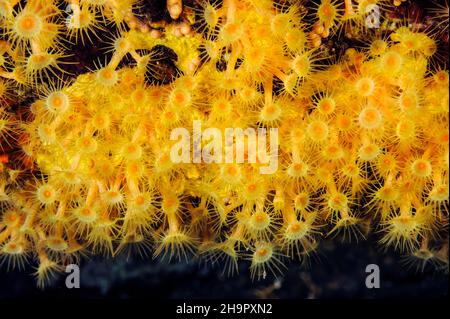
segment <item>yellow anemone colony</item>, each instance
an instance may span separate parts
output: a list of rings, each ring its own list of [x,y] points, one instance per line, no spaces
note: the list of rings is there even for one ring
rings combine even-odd
[[[251,277],[264,277],[266,272],[281,273],[289,260],[304,260],[318,248],[322,238],[333,237],[356,240],[374,236],[382,246],[419,257],[433,258],[445,265],[448,261],[449,73],[436,57],[437,45],[432,32],[421,32],[401,22],[383,34],[366,27],[367,6],[379,6],[384,13],[395,6],[388,0],[283,1],[251,0],[198,1],[195,8],[179,7],[182,1],[171,1],[170,14],[179,17],[182,8],[186,21],[152,29],[133,13],[142,4],[136,0],[26,0],[0,0],[0,138],[3,154],[0,169],[0,257],[7,267],[21,267],[26,261],[36,265],[39,286],[44,284],[51,274],[88,253],[110,256],[130,252],[181,260],[200,258],[222,265],[229,274],[236,270],[239,259],[248,260]],[[277,169],[269,174],[261,174],[261,151],[254,162],[173,162],[170,152],[173,146],[172,129],[182,127],[192,133],[194,122],[225,134],[226,128],[278,129]],[[63,76],[66,67],[76,60],[66,49],[70,42],[92,47],[98,37],[108,42],[109,58],[99,55],[97,67],[69,80]],[[353,28],[365,34],[365,44],[347,48],[341,55],[324,49],[327,38]],[[156,75],[162,77],[161,64],[153,49],[164,45],[176,54],[177,76],[163,84],[151,79]],[[26,102],[24,114],[15,114],[12,105],[19,92],[31,90],[36,97]],[[109,32],[104,25],[116,27],[116,35]],[[61,4],[70,5],[68,14]],[[14,155],[7,153],[17,145]]]

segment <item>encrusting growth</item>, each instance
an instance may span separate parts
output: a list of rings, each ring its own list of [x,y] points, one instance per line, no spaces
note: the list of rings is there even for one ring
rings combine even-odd
[[[245,0],[203,1],[194,9],[184,6],[182,1],[166,1],[171,18],[183,20],[183,25],[166,24],[165,29],[145,26],[133,12],[142,4],[136,0],[79,0],[64,1],[73,9],[66,20],[57,0],[0,0],[0,151],[5,154],[0,159],[0,260],[8,267],[23,267],[24,263],[38,260],[36,275],[41,287],[69,260],[75,260],[88,252],[113,256],[133,249],[143,255],[184,261],[196,256],[223,266],[228,273],[236,272],[238,260],[249,260],[251,278],[262,278],[270,273],[281,274],[288,259],[306,259],[320,244],[321,238],[337,236],[357,241],[374,232],[382,246],[395,248],[422,260],[430,258],[437,264],[448,264],[448,167],[449,163],[448,106],[449,75],[445,66],[433,67],[437,41],[429,34],[404,26],[389,31],[386,36],[373,38],[363,47],[349,48],[333,60],[324,54],[321,40],[353,28],[368,33],[364,21],[368,3],[389,11],[391,1],[315,1],[307,15],[308,4]],[[203,128],[217,128],[222,134],[228,127],[279,128],[279,168],[274,174],[260,175],[261,153],[255,163],[174,163],[170,158],[172,128],[191,128],[193,121],[200,121]],[[68,81],[65,66],[71,59],[67,47],[70,42],[89,47],[109,24],[117,26],[118,33],[109,39],[110,58],[99,57],[97,67]],[[148,80],[161,72],[161,61],[153,49],[164,45],[175,53],[176,76],[167,84]],[[27,104],[26,115],[12,113],[15,88],[35,90],[37,98]],[[18,157],[19,166],[12,165],[14,148]]]

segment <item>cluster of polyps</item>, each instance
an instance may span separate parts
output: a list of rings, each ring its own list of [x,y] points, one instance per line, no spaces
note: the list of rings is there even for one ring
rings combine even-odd
[[[251,276],[262,277],[268,270],[279,272],[287,259],[305,259],[315,250],[323,237],[361,238],[372,232],[379,233],[381,245],[392,246],[423,260],[446,263],[448,258],[447,228],[448,220],[448,71],[431,67],[437,44],[427,35],[402,26],[385,38],[374,38],[363,50],[348,49],[343,58],[333,64],[324,58],[309,36],[307,23],[297,5],[281,7],[269,1],[228,1],[221,6],[206,2],[199,12],[201,29],[206,36],[173,37],[169,34],[159,40],[140,30],[121,31],[112,44],[113,56],[106,66],[78,77],[75,82],[48,85],[30,108],[31,120],[23,123],[2,114],[1,133],[19,126],[23,132],[19,141],[25,155],[33,160],[41,173],[23,183],[14,183],[15,172],[3,170],[1,180],[0,256],[11,265],[21,265],[25,259],[36,255],[39,260],[38,276],[41,281],[64,261],[76,259],[86,251],[114,255],[123,251],[183,258],[198,255],[233,272],[240,258],[250,260]],[[242,136],[242,161],[195,161],[187,151],[190,160],[173,160],[178,136],[199,139],[192,123],[223,137],[229,128],[278,130],[276,149],[260,148],[266,156],[276,154],[278,169],[262,175],[260,169],[267,164],[247,151],[251,135]],[[27,5],[2,18],[12,46],[42,49],[48,45],[59,46],[61,35],[49,33],[59,25],[50,12],[57,9],[48,2],[30,1]],[[180,68],[185,72],[169,85],[147,85],[144,77],[149,68],[155,72],[157,64],[145,50],[156,44],[170,45],[178,55]],[[339,2],[322,1],[317,10],[317,19],[325,21],[329,33],[340,27]],[[99,14],[114,1],[80,1]],[[206,137],[196,145],[214,159],[218,155]],[[117,68],[126,55],[137,61],[135,67]],[[198,58],[197,46],[203,50],[203,65],[189,63]],[[7,73],[12,81],[19,73]],[[41,31],[26,33],[33,26]],[[176,128],[183,128],[183,134],[176,134]],[[39,70],[29,74],[39,78]],[[1,91],[9,91],[2,81]]]

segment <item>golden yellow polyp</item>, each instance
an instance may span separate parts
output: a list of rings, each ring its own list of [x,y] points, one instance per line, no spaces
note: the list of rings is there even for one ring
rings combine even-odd
[[[205,0],[192,9],[184,7],[179,22],[165,23],[140,19],[135,13],[140,8],[137,0],[70,1],[74,14],[65,23],[56,17],[62,13],[55,1],[28,0],[14,9],[3,5],[0,10],[0,28],[6,32],[0,43],[0,166],[0,257],[17,264],[38,259],[38,284],[43,285],[62,264],[87,252],[116,256],[128,245],[141,245],[155,257],[188,261],[195,257],[218,261],[232,273],[240,259],[248,262],[251,278],[263,278],[270,273],[281,273],[288,260],[306,258],[320,247],[321,239],[331,237],[361,239],[372,232],[382,246],[418,256],[431,245],[446,253],[431,257],[444,264],[448,263],[448,155],[448,72],[439,55],[439,43],[432,33],[391,22],[389,0],[369,1],[382,9],[380,31],[366,26],[365,2],[320,0],[310,7],[288,2],[224,0],[221,5]],[[109,32],[112,24],[118,31],[107,40],[108,58],[99,52],[94,69],[80,67],[85,73],[70,77],[71,63],[75,61],[65,41],[69,40],[82,47],[97,45],[96,34]],[[12,87],[32,91],[32,98],[15,105]],[[350,41],[341,47],[341,34],[365,36],[357,45]],[[268,157],[275,166],[270,173],[261,173]],[[173,158],[184,151],[189,155],[180,162]],[[228,130],[245,132],[223,139]],[[17,179],[16,167],[28,173]],[[265,141],[255,139],[264,131]]]

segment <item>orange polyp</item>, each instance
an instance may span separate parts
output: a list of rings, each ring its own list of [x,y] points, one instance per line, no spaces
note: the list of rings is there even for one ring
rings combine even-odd
[[[436,72],[433,77],[436,83],[440,85],[444,85],[448,86],[449,78],[449,76],[448,71],[441,70],[437,72]]]
[[[8,217],[9,221],[11,222],[15,222],[18,218],[19,217],[15,214],[10,214]]]
[[[135,201],[136,201],[136,204],[141,205],[143,205],[145,202],[145,198],[142,196],[138,196],[140,197],[137,197]]]
[[[354,178],[358,177],[360,173],[360,170],[358,166],[352,163],[345,166],[344,165],[343,171],[345,175],[349,177]]]
[[[352,121],[350,117],[343,115],[339,115],[336,120],[337,122],[337,126],[340,130],[345,131],[349,129],[350,129]]]
[[[140,91],[136,91],[134,94],[135,101],[138,102],[138,103],[143,101],[145,97],[145,93],[146,92],[138,90]]]
[[[410,120],[405,119],[399,121],[396,127],[396,134],[398,138],[402,141],[406,141],[414,139],[416,135],[416,131],[414,122]]]
[[[185,97],[183,93],[179,92],[175,95],[175,100],[179,103],[181,103],[185,101]]]
[[[111,197],[114,197],[118,195],[118,193],[114,191],[111,191],[107,194]]]
[[[307,133],[311,140],[315,142],[321,142],[327,139],[329,130],[327,124],[324,122],[317,120],[310,123],[307,128]]]
[[[266,110],[267,113],[272,114],[274,113],[276,109],[275,109],[273,105],[271,105],[267,107]]]
[[[170,120],[174,119],[175,117],[175,113],[171,111],[167,111],[166,113],[165,111],[165,117]]]
[[[371,96],[374,92],[375,88],[375,84],[374,80],[368,77],[363,77],[356,82],[355,87],[356,90],[358,94],[364,97],[366,97]]]
[[[298,178],[302,177],[303,178],[307,176],[309,170],[309,166],[305,163],[301,161],[297,162],[293,162],[288,168],[286,173],[292,178]]]
[[[172,199],[167,199],[165,203],[167,207],[172,207],[175,203],[176,202]]]
[[[336,145],[329,145],[324,148],[323,153],[324,158],[328,160],[340,160],[344,156],[344,152],[342,148],[340,146]]]
[[[370,53],[374,56],[378,56],[384,53],[387,47],[387,43],[385,41],[381,40],[376,40],[374,41],[373,41],[370,47]]]
[[[21,25],[24,29],[28,29],[29,30],[35,27],[35,22],[33,18],[31,17],[26,17],[21,21]]]
[[[103,72],[102,70],[102,76],[106,79],[111,79],[113,76],[113,72],[111,70],[107,69],[106,68]]]
[[[181,108],[187,107],[191,104],[191,100],[192,100],[191,94],[188,90],[175,88],[170,94],[170,101],[174,107],[183,107]]]
[[[60,107],[62,105],[62,101],[61,98],[57,97],[53,99],[53,103],[52,104],[56,107]]]
[[[292,68],[297,75],[297,76],[301,77],[305,77],[309,75],[310,69],[311,67],[311,63],[307,55],[302,55],[298,56],[293,60],[292,64]]]
[[[408,49],[413,49],[415,47],[415,43],[411,40],[408,40],[404,42],[404,43]]]
[[[128,166],[129,171],[133,173],[137,173],[139,169],[138,170],[138,165],[135,163],[133,163]]]
[[[298,232],[301,228],[299,224],[297,223],[295,224],[294,224],[290,227],[293,232]]]
[[[41,54],[34,54],[32,58],[34,63],[39,64],[44,62],[48,59],[47,58],[45,55]]]
[[[413,103],[410,97],[406,96],[405,96],[402,101],[402,106],[406,109],[410,109],[413,104]]]
[[[164,163],[162,164],[169,162],[170,158],[169,155],[165,154],[163,154],[160,158],[160,163]]]
[[[366,129],[375,129],[381,126],[382,124],[382,114],[376,108],[372,107],[365,107],[361,112],[359,116],[359,122],[362,127]]]
[[[42,18],[26,9],[25,9],[16,16],[15,25],[15,31],[18,37],[26,39],[32,39],[38,36],[42,29],[43,21],[42,23]]]
[[[239,27],[235,24],[228,24],[225,29],[227,33],[232,34],[236,32],[238,28]]]
[[[301,194],[296,195],[294,199],[294,205],[295,209],[302,210],[306,209],[310,202],[308,194],[304,193],[299,193]]]
[[[418,177],[424,178],[427,177],[431,176],[432,172],[432,167],[430,162],[426,160],[420,159],[418,159],[413,162],[411,167],[412,173]]]
[[[381,199],[385,201],[393,201],[397,199],[399,195],[399,193],[397,189],[391,186],[387,185],[386,185],[377,191],[377,196]]]
[[[221,33],[221,37],[225,43],[232,43],[238,41],[241,37],[244,31],[243,26],[239,24],[231,22],[226,24],[222,27]]]
[[[83,208],[81,211],[82,214],[87,217],[92,215],[93,213],[93,211],[89,208]]]
[[[109,87],[107,86],[112,86],[116,84],[118,80],[118,72],[113,69],[109,67],[104,67],[106,68],[99,69],[97,74],[97,78],[100,84]]]
[[[329,198],[328,203],[329,208],[333,211],[340,211],[340,212],[347,208],[348,200],[347,196],[341,193],[334,193],[336,194],[332,194]]]
[[[334,109],[334,104],[329,101],[323,101],[322,105],[321,103],[321,108],[323,111],[323,113],[331,113]]]
[[[359,150],[358,153],[359,157],[364,161],[371,161],[375,159],[380,153],[380,149],[379,148],[376,144],[372,143],[367,143],[369,144],[362,145]]]
[[[228,167],[228,170],[227,170],[230,175],[236,175],[237,171],[237,169],[233,166]]]

